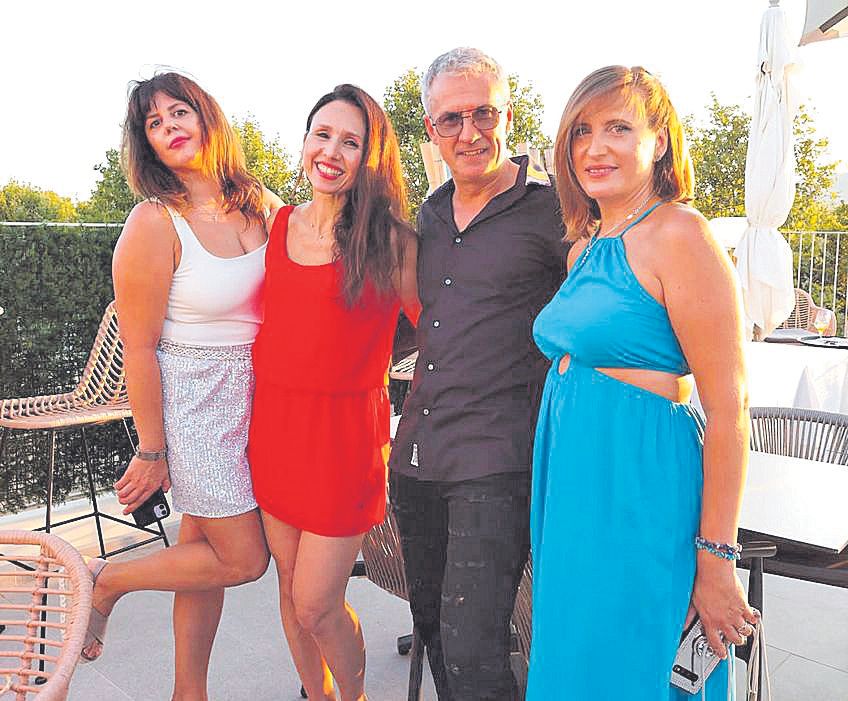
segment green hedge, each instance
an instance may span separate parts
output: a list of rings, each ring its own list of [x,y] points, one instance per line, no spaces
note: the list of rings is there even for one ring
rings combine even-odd
[[[25,227],[0,226],[0,304],[6,311],[0,318],[0,398],[22,397],[68,391],[74,387],[86,362],[103,311],[113,296],[111,281],[111,255],[119,232],[118,228],[51,227],[36,224]],[[49,434],[45,431],[8,431],[0,467],[0,512],[8,512],[45,503]],[[115,470],[129,458],[129,445],[121,423],[87,429],[88,441],[96,471],[98,485],[105,488],[113,483]],[[85,489],[82,446],[79,430],[58,433],[55,489],[57,501]]]

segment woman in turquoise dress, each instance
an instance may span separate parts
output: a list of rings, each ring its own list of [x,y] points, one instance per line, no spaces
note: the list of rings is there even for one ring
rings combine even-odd
[[[671,669],[683,630],[699,614],[711,646],[723,660],[705,684],[706,699],[733,698],[732,644],[743,644],[756,620],[735,573],[737,522],[747,456],[748,420],[742,349],[743,329],[739,290],[727,256],[711,237],[705,219],[687,204],[692,199],[693,173],[681,126],[663,86],[643,68],[608,67],[591,73],[578,87],[565,108],[556,142],[557,181],[568,239],[572,240],[567,281],[534,322],[535,341],[552,363],[541,405],[534,450],[531,529],[534,566],[532,643],[527,699],[659,701],[693,698],[670,685]],[[706,421],[688,404],[692,374],[697,381]]]

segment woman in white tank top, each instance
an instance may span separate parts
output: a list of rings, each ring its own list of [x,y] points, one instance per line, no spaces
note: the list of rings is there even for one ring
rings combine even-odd
[[[174,591],[175,651],[174,700],[205,698],[209,657],[221,612],[224,588],[256,579],[265,572],[269,558],[251,486],[245,451],[253,384],[250,350],[260,322],[260,298],[267,236],[265,212],[282,204],[246,171],[243,153],[217,102],[194,82],[176,73],[164,73],[132,86],[124,129],[123,147],[128,179],[135,192],[146,199],[133,209],[118,241],[112,263],[130,401],[139,439],[138,450],[115,488],[127,514],[142,504],[157,488],[170,489],[175,508],[183,512],[178,545],[123,564],[93,559],[89,565],[95,579],[94,606],[83,660],[95,659],[102,651],[107,618],[120,596],[138,590]]]

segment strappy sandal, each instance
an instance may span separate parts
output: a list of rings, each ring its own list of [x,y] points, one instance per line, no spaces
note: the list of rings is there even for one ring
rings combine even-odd
[[[92,606],[90,614],[89,621],[82,651],[80,655],[80,663],[89,663],[99,658],[102,653],[108,620],[108,615],[105,615]],[[96,584],[97,579],[103,569],[107,564],[106,560],[99,558],[95,558],[90,561],[94,564],[91,568],[92,582]],[[94,657],[88,657],[84,652],[89,646],[95,642],[99,643],[101,647],[101,653]]]

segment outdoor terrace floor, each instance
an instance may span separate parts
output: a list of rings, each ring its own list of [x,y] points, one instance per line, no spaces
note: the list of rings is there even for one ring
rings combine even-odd
[[[765,575],[765,619],[774,701],[846,701],[848,697],[848,590]],[[276,576],[272,566],[260,581],[229,590],[212,658],[209,689],[212,701],[297,701],[300,684],[283,639],[277,607]],[[169,701],[173,678],[172,667],[173,643],[170,626],[171,593],[142,592],[130,595],[120,602],[111,618],[108,641],[102,658],[94,663],[77,667],[68,701]],[[412,630],[407,603],[383,592],[365,578],[351,579],[347,596],[361,617],[368,652],[367,687],[370,701],[404,701],[409,659],[396,654],[395,638]],[[87,520],[56,529],[55,533],[71,542],[86,556],[96,555],[96,538],[93,521]],[[0,528],[32,528],[42,523],[43,511],[0,518]],[[122,526],[105,522],[108,548],[130,543],[135,536]],[[138,557],[163,546],[159,542],[124,554],[121,558]],[[424,701],[437,700],[425,665]],[[168,521],[168,533],[176,541],[178,515]],[[115,501],[104,496],[103,505],[111,512],[118,513]],[[63,515],[86,505],[80,502],[60,509]],[[740,664],[738,698],[744,700]],[[562,701],[570,700],[567,690],[563,690]]]

